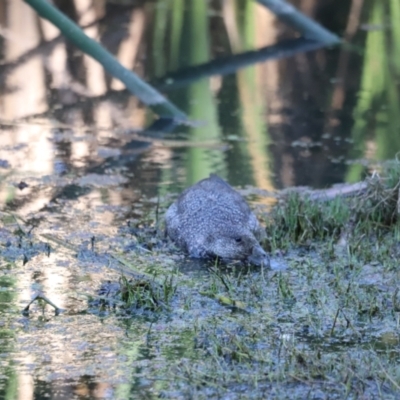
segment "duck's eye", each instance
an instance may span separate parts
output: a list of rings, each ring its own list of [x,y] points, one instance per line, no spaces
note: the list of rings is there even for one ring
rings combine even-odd
[[[241,243],[242,242],[242,238],[240,237],[236,237],[238,238],[235,238],[236,243]]]

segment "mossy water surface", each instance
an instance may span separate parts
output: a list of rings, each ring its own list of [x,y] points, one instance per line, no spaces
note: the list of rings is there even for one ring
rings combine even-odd
[[[268,237],[264,245],[272,254],[272,269],[252,268],[237,264],[222,265],[218,263],[189,260],[164,239],[159,217],[171,199],[143,202],[140,218],[106,223],[110,208],[98,207],[89,212],[80,210],[73,201],[66,200],[53,207],[58,210],[22,218],[8,210],[2,213],[2,287],[3,343],[7,342],[4,363],[9,373],[27,374],[42,382],[74,382],[74,398],[80,398],[76,388],[78,383],[87,391],[105,389],[116,399],[137,398],[294,399],[315,398],[397,398],[400,392],[399,347],[400,298],[398,265],[399,235],[396,206],[396,182],[373,177],[366,190],[355,197],[321,201],[294,194],[283,200],[267,213],[260,215],[267,227]],[[57,316],[46,304],[33,304],[28,315],[22,316],[21,311],[35,291],[41,291],[64,311]],[[98,290],[110,281],[109,294]],[[378,201],[378,192],[386,196]]]

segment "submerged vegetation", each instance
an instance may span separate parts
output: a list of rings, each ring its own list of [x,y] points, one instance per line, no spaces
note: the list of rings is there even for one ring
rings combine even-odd
[[[199,362],[185,363],[178,373],[187,375],[187,393],[202,398],[207,393],[217,398],[235,394],[232,398],[325,398],[329,393],[329,398],[397,398],[400,390],[400,377],[398,369],[399,320],[398,277],[399,235],[397,211],[400,170],[397,162],[384,169],[381,176],[375,174],[366,181],[365,189],[351,197],[338,197],[332,200],[313,200],[298,193],[290,195],[273,209],[267,218],[270,248],[273,252],[285,250],[286,270],[249,272],[241,270],[230,273],[219,272],[220,279],[211,276],[211,280],[201,285],[210,285],[215,292],[224,292],[246,304],[249,313],[234,313],[219,320],[211,319],[193,331],[194,338],[204,355]]]
[[[400,172],[399,163],[395,162],[365,181],[361,189],[350,196],[329,198],[309,192],[285,193],[269,213],[264,215],[268,237],[266,244],[272,255],[272,269],[251,268],[236,264],[222,266],[187,260],[155,235],[159,210],[145,217],[152,227],[133,222],[114,237],[95,238],[91,233],[82,244],[76,232],[63,237],[41,232],[38,226],[7,213],[2,214],[2,252],[4,277],[21,269],[38,277],[41,264],[55,260],[68,260],[68,270],[76,283],[75,298],[92,297],[89,310],[86,301],[80,301],[75,326],[66,309],[52,322],[52,326],[64,325],[62,329],[75,329],[78,342],[87,326],[101,320],[101,330],[112,329],[114,342],[107,343],[107,352],[115,355],[106,361],[109,380],[116,388],[115,398],[128,398],[139,393],[150,398],[267,398],[286,399],[323,398],[373,398],[396,399],[400,393],[399,352],[400,301],[398,268],[399,250],[398,199]],[[103,346],[97,345],[93,350],[100,362],[84,354],[78,368],[80,374],[103,361]],[[89,286],[88,274],[96,274],[99,269],[110,280],[99,287],[96,278]],[[41,306],[32,303],[29,318],[34,319]],[[45,343],[32,352],[34,358],[47,351]],[[6,290],[17,293],[18,289],[9,282]],[[7,331],[10,322],[5,322],[3,332]],[[57,300],[46,294],[58,307]]]
[[[129,279],[123,274],[119,279],[119,283],[111,282],[103,283],[96,296],[91,302],[92,306],[97,306],[103,309],[113,309],[120,307],[129,312],[134,312],[138,310],[149,310],[154,312],[159,311],[167,311],[170,302],[176,290],[176,286],[174,284],[172,275],[164,278],[163,282],[159,284],[154,281],[147,280],[143,277],[134,279]]]

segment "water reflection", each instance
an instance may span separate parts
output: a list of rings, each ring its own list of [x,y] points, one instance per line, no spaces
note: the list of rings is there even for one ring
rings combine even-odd
[[[202,142],[211,139],[228,143],[229,149],[225,151],[190,146],[184,150],[166,150],[169,156],[158,163],[165,167],[156,182],[177,183],[177,190],[205,176],[211,171],[217,172],[236,185],[254,184],[265,189],[277,188],[298,184],[319,187],[335,182],[361,179],[365,162],[348,165],[348,159],[387,159],[398,151],[394,135],[399,123],[394,115],[388,117],[383,129],[389,137],[384,140],[365,140],[374,117],[367,118],[366,112],[386,118],[379,108],[396,109],[398,92],[394,84],[375,112],[370,106],[374,89],[368,89],[369,82],[395,82],[399,79],[396,63],[381,75],[382,79],[371,79],[368,49],[380,41],[386,57],[395,59],[396,30],[387,30],[393,39],[385,42],[385,30],[360,30],[362,4],[355,2],[349,11],[344,4],[331,9],[321,6],[308,10],[324,23],[328,14],[348,15],[348,22],[343,18],[330,28],[334,31],[344,31],[347,39],[357,45],[367,41],[367,52],[365,58],[352,49],[320,50],[308,55],[299,55],[291,59],[258,64],[231,76],[214,76],[168,93],[170,98],[186,110],[192,119],[201,121],[200,126],[179,130],[187,139]],[[204,4],[161,1],[144,5],[101,1],[92,7],[91,1],[57,1],[57,5],[85,28],[87,35],[101,40],[127,68],[133,68],[150,81],[186,66],[195,66],[228,55],[273,45],[283,39],[293,37],[293,33],[283,28],[265,8],[252,2],[223,2],[221,8],[207,8]],[[23,1],[7,2],[3,12],[3,84],[1,117],[8,122],[29,121],[40,116],[71,128],[74,136],[77,128],[90,126],[96,130],[96,140],[106,136],[115,137],[114,128],[145,128],[153,117],[131,97],[114,91],[121,89],[121,84],[105,75],[97,64],[60,39],[57,30],[50,24],[37,18]],[[72,143],[70,157],[83,166],[93,157],[89,142]],[[378,26],[386,10],[371,5],[369,24]],[[127,167],[140,175],[141,156],[138,162]],[[362,95],[356,96],[362,83]],[[154,171],[159,171],[159,165],[153,165]],[[7,132],[1,134],[7,141]],[[397,15],[395,7],[391,17]],[[383,60],[376,65],[386,65]],[[31,128],[24,128],[24,135]]]
[[[0,1],[0,159],[9,163],[11,168],[0,168],[0,199],[23,218],[46,219],[46,229],[75,238],[77,224],[82,240],[89,240],[94,231],[103,237],[112,236],[116,225],[127,216],[147,215],[137,204],[144,195],[154,205],[157,197],[179,190],[215,171],[234,185],[252,185],[269,190],[295,185],[321,187],[338,182],[360,180],[368,166],[367,161],[380,161],[393,157],[400,149],[399,134],[400,32],[398,28],[400,8],[395,0],[385,5],[381,0],[363,1],[343,2],[296,1],[299,7],[333,31],[343,33],[351,45],[336,49],[325,49],[280,60],[259,63],[230,75],[217,74],[180,87],[167,83],[162,89],[196,123],[182,127],[167,126],[164,120],[154,121],[154,116],[124,91],[120,83],[106,75],[99,65],[64,41],[53,26],[38,18],[22,0]],[[135,332],[139,338],[130,347],[123,340],[126,332],[115,320],[103,325],[96,316],[65,316],[60,325],[50,317],[35,315],[33,320],[22,319],[19,312],[39,284],[59,307],[79,310],[85,302],[71,299],[65,292],[78,286],[93,287],[108,274],[70,268],[70,260],[41,257],[26,266],[1,264],[1,353],[14,355],[2,365],[0,396],[26,399],[63,394],[65,398],[125,398],[129,397],[131,372],[127,366],[144,351],[145,333]],[[225,1],[210,5],[201,1],[164,0],[152,1],[58,0],[54,3],[83,27],[88,35],[99,40],[127,67],[153,82],[165,76],[177,80],[171,74],[201,64],[209,65],[220,57],[256,50],[297,36],[277,21],[266,9],[252,1]],[[150,383],[142,377],[143,398]],[[48,353],[31,345],[40,341]],[[30,185],[22,190],[16,186],[22,181]],[[79,197],[71,212],[68,203]],[[84,340],[73,337],[77,329]],[[179,345],[171,344],[172,354]]]

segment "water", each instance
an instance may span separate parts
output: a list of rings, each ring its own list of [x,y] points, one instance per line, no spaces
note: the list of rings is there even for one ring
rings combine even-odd
[[[350,42],[345,46],[308,52],[284,59],[260,62],[233,73],[179,83],[179,78],[194,72],[190,67],[277,43],[297,36],[263,8],[251,1],[226,1],[223,8],[217,3],[173,1],[100,1],[92,2],[81,0],[56,2],[61,9],[86,28],[86,33],[106,46],[127,67],[164,90],[166,96],[188,115],[192,123],[168,131],[160,120],[154,127],[155,115],[124,91],[121,83],[107,75],[98,64],[64,41],[53,26],[39,19],[22,0],[4,0],[0,5],[0,195],[3,206],[0,240],[3,248],[11,249],[0,258],[1,335],[0,398],[80,398],[151,398],[161,392],[156,379],[158,350],[147,345],[148,322],[140,318],[129,322],[112,315],[104,319],[87,312],[86,294],[94,293],[102,281],[119,277],[104,259],[75,258],[64,248],[53,243],[54,251],[49,258],[38,247],[48,232],[78,247],[88,248],[94,235],[98,252],[124,249],[130,243],[131,237],[112,239],[128,219],[139,225],[145,220],[154,221],[155,205],[161,201],[161,208],[170,202],[170,195],[215,172],[235,186],[251,186],[270,191],[298,185],[320,188],[336,183],[360,181],[383,161],[394,158],[400,149],[400,62],[399,9],[395,1],[390,2],[390,14],[380,0],[365,3],[361,10],[344,2],[295,2],[309,15]],[[201,317],[191,314],[182,331],[162,347],[163,357],[178,363],[179,357],[196,358],[184,344],[192,339],[185,329]],[[65,311],[59,318],[48,307],[43,314],[36,305],[28,318],[20,313],[38,289]],[[158,332],[174,329],[163,320],[153,327]],[[142,267],[150,262],[143,255]],[[24,235],[15,234],[22,227]],[[181,71],[177,77],[170,74]]]
[[[359,180],[364,176],[366,164],[394,157],[400,147],[397,137],[400,124],[397,114],[399,68],[396,62],[396,31],[385,25],[371,25],[378,17],[372,5],[370,19],[359,16],[355,32],[345,25],[349,16],[345,4],[335,7],[324,4],[310,11],[324,23],[332,13],[336,21],[330,28],[351,38],[352,47],[320,50],[277,61],[260,63],[226,76],[215,75],[176,89],[173,84],[165,94],[199,124],[189,128],[180,127],[170,136],[161,135],[149,146],[144,142],[137,143],[125,163],[130,186],[137,186],[154,194],[160,186],[174,187],[177,191],[214,171],[235,185],[254,185],[268,190],[297,185],[324,187],[333,183]],[[82,172],[103,162],[110,148],[116,151],[132,137],[126,131],[146,129],[155,116],[124,93],[117,93],[123,85],[106,75],[99,65],[59,39],[54,27],[41,21],[42,38],[32,13],[22,2],[8,2],[4,12],[4,29],[2,75],[2,159],[12,159],[13,171],[30,171],[41,176],[58,171],[56,166],[63,162],[66,173],[77,168]],[[271,30],[275,19],[260,6],[251,4],[237,11],[237,21],[232,19],[230,7],[181,10],[178,6],[169,9],[166,0],[136,6],[113,3],[86,10],[84,2],[76,2],[75,8],[65,3],[64,8],[84,25],[89,25],[88,34],[101,40],[126,65],[151,82],[159,81],[171,71],[207,62],[214,59],[276,43],[293,34],[279,25]],[[197,26],[191,23],[192,13],[196,13]],[[106,18],[90,26],[105,12]],[[25,19],[12,19],[19,12]],[[394,40],[385,39],[386,31]],[[181,29],[186,35],[178,36]]]

